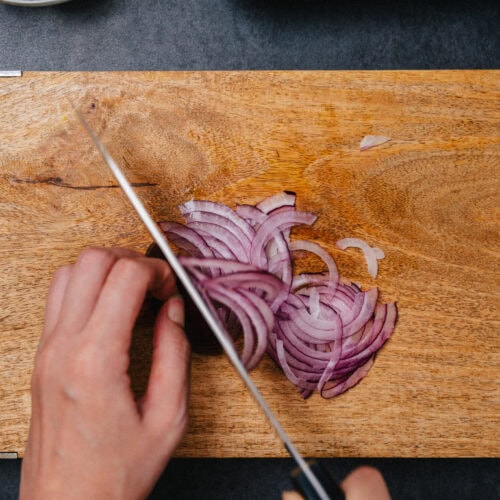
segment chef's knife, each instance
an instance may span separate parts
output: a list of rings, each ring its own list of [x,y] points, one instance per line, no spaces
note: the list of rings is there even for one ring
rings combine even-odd
[[[345,499],[342,491],[334,481],[323,479],[322,483],[318,478],[318,472],[314,473],[310,465],[305,461],[294,445],[260,392],[254,383],[239,357],[224,328],[218,319],[211,311],[198,291],[187,273],[172,250],[163,233],[154,221],[146,209],[122,171],[80,112],[72,105],[79,120],[91,137],[111,171],[139,216],[145,225],[169,264],[209,326],[238,373],[290,454],[296,462],[299,468],[291,475],[296,486],[308,500],[330,500]],[[316,461],[315,468],[319,466]]]

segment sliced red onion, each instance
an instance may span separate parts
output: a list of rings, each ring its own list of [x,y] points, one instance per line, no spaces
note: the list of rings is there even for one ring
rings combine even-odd
[[[344,250],[351,247],[358,248],[362,250],[365,256],[367,262],[369,274],[374,278],[376,278],[378,271],[378,259],[383,259],[385,256],[384,252],[379,248],[369,246],[364,240],[357,238],[345,238],[338,241],[336,245],[339,249]]]
[[[330,292],[334,293],[338,283],[339,277],[337,267],[332,257],[319,245],[311,241],[297,240],[290,243],[288,248],[292,251],[304,250],[315,254],[323,260],[327,266],[328,270],[328,277],[329,277],[327,285],[331,289]]]
[[[228,290],[221,286],[215,286],[206,291],[207,296],[211,299],[229,308],[237,317],[243,329],[244,343],[245,347],[241,356],[243,362],[249,370],[256,366],[265,352],[267,344],[267,327],[260,311],[254,305],[252,301],[246,300],[245,296],[240,294],[238,290]]]
[[[362,140],[360,144],[360,151],[364,151],[382,144],[389,141],[390,139],[391,138],[385,136],[381,136],[367,135]]]
[[[295,192],[287,191],[283,191],[268,197],[259,202],[256,206],[256,208],[267,214],[276,209],[285,206],[289,206],[291,207],[295,206],[296,196]]]
[[[252,229],[247,222],[243,219],[234,211],[230,208],[222,204],[208,201],[191,200],[180,206],[179,208],[181,212],[187,220],[190,218],[198,220],[204,220],[205,215],[218,215],[227,221],[227,226],[231,223],[240,228],[240,229],[250,240],[253,239],[254,233]]]
[[[325,398],[334,397],[354,386],[368,373],[377,352],[392,335],[397,317],[396,303],[378,304],[378,288],[362,291],[360,287],[341,278],[334,260],[321,246],[310,241],[291,239],[290,230],[298,224],[312,225],[317,217],[313,214],[295,210],[295,193],[283,192],[267,198],[256,205],[240,205],[234,210],[222,204],[198,200],[187,202],[181,207],[187,226],[173,222],[159,223],[166,235],[179,249],[181,262],[224,325],[231,340],[241,334],[243,338],[241,358],[249,370],[255,367],[266,352],[282,369],[285,375],[306,398],[316,390]],[[293,254],[300,251],[312,252],[324,262],[327,272],[293,275]],[[381,249],[371,247],[360,239],[346,238],[336,243],[339,248],[358,247],[365,253],[370,274],[375,277],[377,272],[377,260],[385,257]]]
[[[330,380],[323,385],[320,391],[321,396],[325,398],[331,398],[339,395],[352,387],[361,381],[368,373],[374,361],[374,355],[368,361],[356,369],[348,376],[341,379],[334,379]]]
[[[211,257],[214,256],[214,252],[206,242],[204,238],[200,236],[197,232],[181,224],[171,221],[166,222],[160,222],[159,225],[169,240],[173,242],[177,246],[192,255],[199,255],[207,257]]]
[[[266,247],[274,238],[276,233],[279,233],[289,229],[294,226],[302,224],[310,225],[316,220],[316,216],[310,213],[297,211],[292,207],[282,207],[271,212],[264,222],[257,229],[250,251],[252,263],[266,270],[265,264],[267,260],[265,252]]]
[[[260,210],[255,206],[244,204],[240,205],[237,205],[236,209],[236,213],[240,216],[246,221],[253,227],[262,223],[266,218],[266,213]]]

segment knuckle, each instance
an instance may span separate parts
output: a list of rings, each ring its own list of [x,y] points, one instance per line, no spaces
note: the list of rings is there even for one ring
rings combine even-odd
[[[96,373],[99,369],[101,357],[98,349],[92,345],[84,345],[75,353],[72,365],[73,367],[71,371],[73,377],[77,380],[92,380],[96,377]]]
[[[32,375],[32,385],[38,382],[43,382],[48,376],[54,364],[55,358],[53,354],[53,350],[47,344],[41,345],[39,347],[36,355],[34,367]]]
[[[42,342],[39,346],[36,353],[33,371],[31,378],[31,383],[33,388],[38,388],[50,384],[55,375],[56,371],[60,368],[60,355],[57,346],[53,340],[50,338]]]
[[[36,354],[35,361],[35,368],[40,368],[44,369],[49,367],[53,365],[57,358],[57,351],[56,346],[52,338],[51,337],[41,342],[38,347]]]
[[[123,275],[136,275],[144,272],[148,269],[137,259],[132,257],[123,257],[119,259],[115,265],[115,269],[118,274]]]
[[[142,267],[141,266],[140,262],[132,257],[121,257],[115,265],[120,271],[125,272],[135,272],[138,268]]]
[[[112,253],[108,249],[97,247],[88,247],[82,251],[78,259],[77,263],[84,267],[93,267],[103,262],[106,262],[112,259],[113,257]]]
[[[157,421],[152,423],[151,428],[153,435],[162,437],[168,441],[172,440],[177,441],[184,435],[188,428],[189,422],[189,407],[187,399],[187,395],[173,405],[170,411],[163,413],[162,417],[157,419]]]
[[[102,374],[103,357],[99,349],[93,344],[88,342],[73,349],[68,350],[68,344],[61,345],[50,338],[40,345],[36,355],[31,380],[32,388],[37,391],[43,390],[50,386],[53,391],[58,387],[71,387],[75,389],[96,388],[96,379]]]

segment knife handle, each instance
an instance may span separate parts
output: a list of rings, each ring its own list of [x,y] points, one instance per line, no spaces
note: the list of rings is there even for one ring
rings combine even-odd
[[[345,500],[345,494],[338,484],[326,468],[321,465],[317,460],[308,460],[307,462],[311,470],[323,487],[331,500]],[[307,500],[321,500],[305,475],[298,467],[292,471],[291,476],[292,481],[295,487],[302,495]]]

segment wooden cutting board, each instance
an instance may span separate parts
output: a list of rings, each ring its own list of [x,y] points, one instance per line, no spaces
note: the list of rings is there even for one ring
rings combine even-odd
[[[74,261],[81,250],[90,245],[125,246],[145,251],[151,240],[72,113],[67,98],[76,103],[136,185],[142,199],[157,219],[181,220],[176,205],[192,198],[206,198],[230,204],[251,203],[284,189],[296,191],[300,208],[314,211],[320,216],[314,227],[294,232],[324,245],[337,260],[342,274],[366,287],[379,286],[384,301],[398,300],[400,315],[395,334],[379,354],[367,378],[349,392],[331,401],[315,395],[304,401],[271,361],[265,360],[252,375],[299,449],[307,456],[477,457],[499,455],[499,240],[498,235],[500,159],[500,71],[301,72],[26,73],[20,78],[0,79],[0,451],[24,453],[30,410],[29,384],[35,350],[42,325],[44,301],[51,274],[59,266]],[[287,456],[285,451],[224,356],[193,355],[191,422],[178,456],[216,457]],[[336,251],[334,242],[346,236],[360,237],[386,251],[376,281],[368,277],[361,253]],[[150,346],[150,327],[140,327],[133,346],[133,379],[138,391],[145,383]],[[361,153],[359,143],[366,134],[389,135],[391,142]]]

